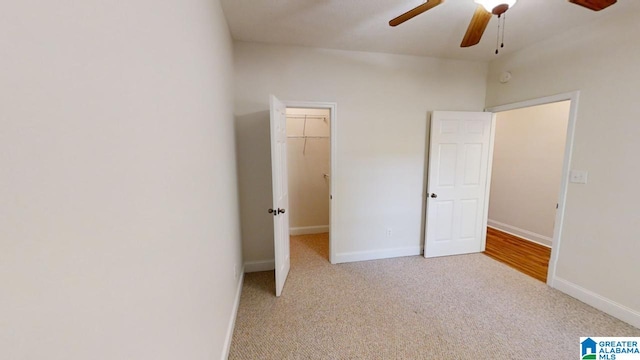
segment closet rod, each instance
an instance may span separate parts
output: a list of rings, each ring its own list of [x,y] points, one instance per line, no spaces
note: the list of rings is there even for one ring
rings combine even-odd
[[[287,115],[286,118],[289,119],[317,119],[326,120],[327,118],[326,116],[322,116],[304,115]]]

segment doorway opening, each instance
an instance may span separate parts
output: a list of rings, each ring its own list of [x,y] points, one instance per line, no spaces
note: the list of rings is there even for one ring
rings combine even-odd
[[[567,129],[569,117],[570,101],[564,101],[510,110],[496,113],[491,184],[489,200],[487,239],[485,254],[490,256],[546,283],[546,281],[552,243],[561,180]]]
[[[287,156],[289,207],[289,226],[292,268],[299,262],[329,261],[329,244],[331,193],[331,128],[332,116],[330,108],[297,107],[286,107]]]
[[[487,215],[488,233],[485,246],[487,252],[508,249],[500,260],[553,286],[564,217],[566,195],[569,178],[571,154],[579,92],[573,92],[486,109],[494,113],[490,191]]]
[[[303,101],[284,101],[287,120],[287,164],[289,168],[287,177],[290,195],[289,202],[291,220],[289,228],[291,236],[311,244],[304,252],[320,261],[328,261],[335,264],[335,236],[337,229],[336,193],[337,165],[337,136],[338,104],[329,102]],[[297,260],[296,254],[291,254],[294,261],[304,261],[303,257]]]
[[[274,250],[276,297],[281,296],[291,265],[291,244],[289,220],[292,212],[289,207],[288,144],[289,140],[302,140],[293,149],[298,151],[302,150],[302,156],[306,156],[307,151],[311,151],[312,145],[309,145],[310,140],[327,140],[329,144],[330,173],[325,173],[321,167],[315,171],[320,170],[321,178],[328,182],[329,189],[328,194],[329,224],[318,224],[304,226],[294,223],[295,231],[301,231],[300,228],[314,229],[317,231],[328,226],[328,257],[329,262],[333,265],[335,257],[333,244],[336,220],[336,213],[333,200],[336,195],[336,162],[337,144],[336,140],[337,104],[333,103],[281,101],[271,94],[270,98],[271,156],[271,164],[273,199],[273,207],[268,210],[274,217]],[[299,108],[298,112],[292,110],[289,117],[302,117],[302,132],[287,129],[287,108]],[[326,126],[322,124],[318,127],[325,127],[324,134],[313,135],[306,130],[310,116],[314,116],[314,120],[326,121]],[[313,114],[311,109],[328,109],[328,118],[319,114]],[[306,196],[299,199],[293,199],[294,202],[304,204]],[[303,171],[296,171],[304,174],[308,168],[303,167]],[[292,129],[297,126],[292,122]]]

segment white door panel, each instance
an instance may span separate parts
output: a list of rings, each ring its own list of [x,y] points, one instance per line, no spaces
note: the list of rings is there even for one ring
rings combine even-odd
[[[482,250],[482,235],[486,227],[484,216],[489,157],[492,114],[481,112],[445,112],[437,111],[432,114],[428,172],[426,236],[425,243],[425,257],[433,257],[478,252]]]
[[[275,258],[276,296],[280,296],[289,273],[290,265],[289,221],[288,204],[287,148],[286,129],[286,106],[274,96],[271,94],[270,101],[271,156],[272,168],[273,207],[270,211],[274,218],[274,244]]]

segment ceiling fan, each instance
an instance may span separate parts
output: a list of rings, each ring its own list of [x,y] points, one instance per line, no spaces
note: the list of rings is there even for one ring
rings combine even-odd
[[[474,0],[478,5],[465,34],[460,46],[467,47],[478,44],[492,16],[496,15],[499,17],[515,4],[517,0]],[[426,0],[424,3],[389,21],[389,26],[396,26],[405,22],[410,19],[435,7],[444,2],[444,0]],[[595,11],[599,11],[615,4],[618,0],[567,0],[570,2]]]

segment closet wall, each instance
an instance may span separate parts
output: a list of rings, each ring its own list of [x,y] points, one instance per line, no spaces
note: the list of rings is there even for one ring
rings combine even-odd
[[[305,109],[288,108],[287,113],[289,204],[290,214],[290,231],[293,235],[329,232],[329,202],[330,150],[330,111],[326,109]]]

